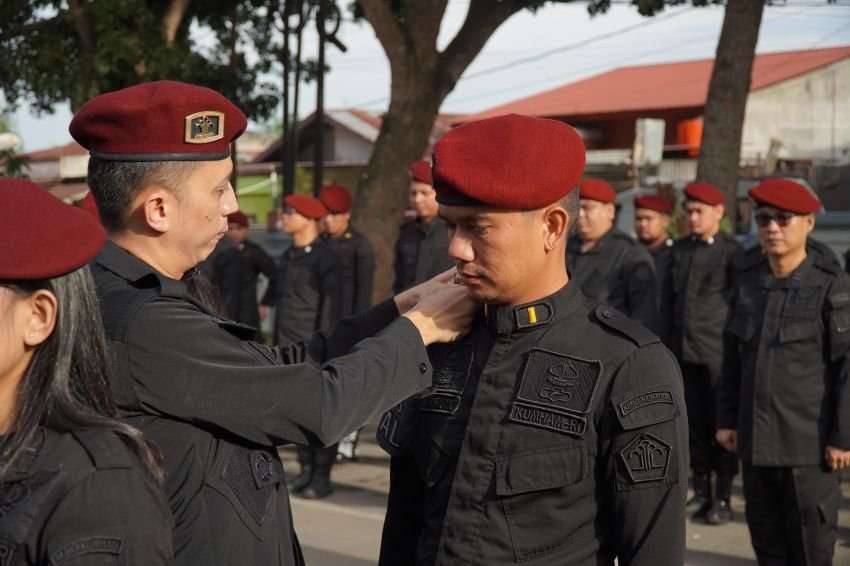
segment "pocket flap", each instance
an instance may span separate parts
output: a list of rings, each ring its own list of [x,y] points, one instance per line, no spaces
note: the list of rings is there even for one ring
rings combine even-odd
[[[524,493],[564,487],[577,483],[583,479],[586,473],[586,450],[583,444],[559,446],[501,457],[496,460],[496,493],[500,496],[509,496]]]
[[[747,316],[735,316],[727,326],[726,331],[736,337],[744,341],[748,341],[753,337],[755,330],[755,325],[752,318]]]
[[[802,321],[783,325],[780,329],[779,334],[779,342],[783,344],[793,342],[805,340],[817,334],[818,332],[817,324],[812,321]]]
[[[630,391],[625,393],[611,395],[611,402],[620,424],[624,430],[632,430],[668,421],[674,418],[679,412],[672,389],[669,385],[658,385]]]

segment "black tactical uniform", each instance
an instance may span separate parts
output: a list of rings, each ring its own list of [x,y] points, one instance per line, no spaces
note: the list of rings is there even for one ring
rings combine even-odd
[[[341,316],[350,316],[363,311],[371,305],[375,263],[374,251],[367,237],[358,231],[350,227],[338,238],[323,236],[322,240],[335,252],[341,263],[342,269],[342,285],[343,291],[341,311]]]
[[[383,415],[377,439],[392,456],[391,485],[382,541],[380,565],[522,564],[581,565],[612,564],[616,555],[620,564],[681,565],[684,559],[684,511],[687,477],[686,417],[680,375],[674,358],[652,333],[612,308],[587,299],[572,282],[557,293],[533,303],[516,307],[491,308],[463,342],[428,348],[434,369],[433,387]]]
[[[766,258],[754,256],[742,267],[732,292],[728,324],[725,333],[725,356],[717,403],[717,428],[737,429],[737,452],[743,462],[746,512],[753,545],[761,564],[831,565],[836,537],[837,513],[842,499],[836,474],[826,470],[823,453],[827,444],[850,450],[850,279],[833,265],[811,255],[785,280],[773,277]]]
[[[653,249],[647,248],[653,260],[656,273],[656,304],[659,310],[655,318],[655,326],[653,329],[662,339],[668,346],[669,330],[667,327],[670,318],[661,311],[665,293],[665,286],[670,284],[669,273],[672,260],[672,251],[673,239],[667,238],[663,243]]]
[[[741,255],[741,247],[733,236],[719,232],[707,241],[690,236],[677,240],[672,249],[672,259],[668,282],[665,286],[666,295],[662,302],[662,311],[668,314],[669,343],[681,366],[689,417],[690,466],[693,471],[695,496],[691,509],[701,517],[707,516],[711,522],[724,522],[731,512],[729,508],[733,479],[737,471],[737,459],[715,442],[715,392],[723,359],[723,342],[722,335],[728,309],[728,299],[734,275],[734,264]],[[711,484],[711,472],[717,473],[713,494]]]
[[[641,322],[649,328],[655,329],[656,305],[656,276],[653,261],[647,250],[628,235],[612,227],[589,251],[581,252],[581,239],[577,236],[569,239],[567,253],[567,264],[573,282],[577,284],[585,295],[604,304],[611,305],[625,314]]]
[[[172,564],[172,518],[165,497],[135,453],[115,433],[104,431],[56,432],[42,428],[37,431],[29,452],[10,470],[9,482],[0,488],[0,563],[5,566],[44,565],[104,565],[151,566]]]
[[[409,222],[401,227],[395,247],[395,260],[394,264],[395,278],[393,285],[393,293],[398,293],[425,281],[451,268],[454,264],[453,260],[448,256],[448,230],[444,221],[436,216],[424,230],[416,221]]]
[[[339,319],[342,305],[341,265],[339,259],[322,239],[318,238],[311,244],[304,247],[289,247],[280,258],[278,266],[276,308],[276,329],[275,344],[287,344],[308,339],[317,330],[327,330]]]
[[[231,278],[226,274],[219,273],[218,279],[221,283],[222,296],[230,299],[226,305],[229,317],[234,321],[258,328],[260,324],[258,309],[257,292],[258,275],[262,273],[268,280],[268,286],[261,301],[262,305],[273,306],[276,293],[277,269],[272,259],[262,247],[246,239],[245,241],[226,253],[231,253],[235,255],[233,263],[236,267],[227,266],[227,269],[236,269],[236,276]],[[237,289],[230,289],[226,283],[238,285]]]
[[[255,330],[217,316],[186,295],[184,285],[161,274],[108,241],[93,265],[112,362],[114,396],[123,416],[155,442],[163,453],[166,472],[166,489],[175,523],[175,562],[179,565],[291,565],[304,563],[292,526],[286,483],[275,446],[291,443],[326,445],[430,383],[431,369],[418,331],[408,320],[399,317],[393,301],[387,300],[355,318],[344,319],[329,333],[317,333],[309,343],[269,349],[250,340]]]

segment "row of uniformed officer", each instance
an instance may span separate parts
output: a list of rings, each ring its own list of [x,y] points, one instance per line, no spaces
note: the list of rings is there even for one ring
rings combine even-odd
[[[589,299],[566,270],[564,260],[570,226],[579,218],[578,185],[584,165],[584,147],[577,132],[563,122],[511,115],[470,123],[449,132],[434,146],[434,181],[441,212],[450,229],[449,253],[457,265],[458,279],[482,305],[482,314],[467,337],[456,344],[428,348],[434,371],[433,386],[385,414],[379,428],[379,443],[392,455],[390,493],[380,553],[381,565],[480,564],[579,564],[682,565],[684,554],[687,445],[685,403],[676,360],[655,335],[614,308]]]
[[[431,383],[432,371],[424,345],[453,339],[467,330],[473,307],[463,288],[439,278],[338,323],[330,332],[316,334],[309,342],[268,348],[252,340],[255,330],[220,317],[188,295],[180,277],[208,255],[227,229],[227,216],[237,209],[231,178],[230,143],[244,131],[248,120],[233,104],[213,90],[171,81],[157,81],[98,96],[83,105],[70,124],[71,135],[91,153],[88,180],[110,239],[92,264],[113,367],[116,401],[123,416],[157,443],[162,453],[166,477],[165,489],[174,519],[175,563],[189,565],[300,564],[304,562],[292,525],[286,482],[275,447],[284,443],[331,444],[375,415]]]

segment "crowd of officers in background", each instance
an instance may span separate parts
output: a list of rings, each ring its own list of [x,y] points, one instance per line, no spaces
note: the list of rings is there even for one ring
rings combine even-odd
[[[580,181],[580,214],[566,254],[570,276],[586,296],[614,307],[656,332],[677,358],[682,371],[687,411],[692,494],[685,508],[693,519],[720,526],[734,519],[731,497],[739,459],[744,462],[747,518],[759,558],[765,563],[785,545],[789,556],[812,563],[831,553],[840,497],[833,471],[849,456],[831,456],[832,445],[845,446],[838,420],[847,395],[847,315],[841,308],[850,303],[839,259],[828,247],[809,237],[803,237],[803,264],[791,266],[792,282],[769,270],[771,231],[809,222],[821,204],[790,180],[773,189],[806,203],[754,202],[778,214],[756,213],[762,243],[748,251],[720,226],[724,217],[724,194],[708,183],[690,183],[683,190],[682,215],[688,236],[671,239],[671,216],[677,204],[658,194],[635,197],[634,238],[616,228],[616,191],[603,179],[585,178]],[[344,186],[323,186],[319,197],[286,196],[282,227],[294,240],[276,267],[265,252],[246,238],[248,218],[238,211],[230,216],[230,232],[238,262],[221,261],[216,274],[230,318],[258,328],[267,306],[276,306],[275,344],[306,339],[314,330],[330,327],[337,318],[363,311],[371,302],[374,255],[368,240],[350,225],[352,198]],[[449,232],[439,214],[428,161],[418,161],[410,167],[409,203],[416,215],[402,226],[395,247],[393,292],[397,293],[447,270],[453,263],[448,254]],[[335,460],[356,459],[356,431],[341,444],[325,448],[298,447],[301,472],[291,483],[293,492],[305,498],[322,498],[332,493],[330,470]],[[752,298],[786,286],[781,299],[753,309]],[[736,443],[716,438],[718,428],[735,430],[745,428]],[[268,278],[268,287],[258,307],[255,291],[259,272]],[[764,479],[765,466],[781,476]],[[745,390],[741,390],[742,372],[750,372]],[[802,374],[811,375],[814,382],[802,387]],[[741,358],[760,361],[742,368]],[[808,444],[808,450],[794,450],[795,444]],[[788,248],[780,258],[800,251]],[[802,481],[798,470],[811,471]],[[795,501],[793,513],[783,504]]]

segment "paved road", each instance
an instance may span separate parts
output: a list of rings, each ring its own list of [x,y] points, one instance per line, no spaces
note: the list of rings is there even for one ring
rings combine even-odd
[[[388,457],[374,442],[374,426],[364,431],[361,443],[361,457],[359,461],[335,466],[332,478],[336,491],[329,498],[319,501],[308,501],[292,496],[292,506],[296,529],[305,554],[308,566],[374,566],[377,560],[389,481],[388,472]],[[713,527],[703,524],[689,522],[687,528],[687,549],[686,564],[690,566],[752,566],[755,562],[744,517],[744,503],[738,483],[733,500],[733,508],[736,512],[736,520],[725,526]],[[834,565],[839,566],[850,566],[850,481],[843,484],[845,498],[839,515],[839,532]],[[297,473],[298,469],[293,450],[281,450],[289,476]]]

